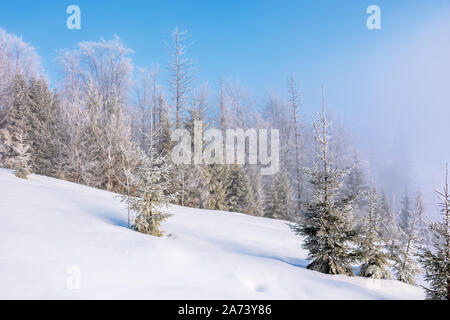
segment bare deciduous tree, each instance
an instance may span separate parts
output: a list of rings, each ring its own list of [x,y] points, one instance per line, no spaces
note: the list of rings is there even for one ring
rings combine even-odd
[[[187,49],[188,45],[187,42],[190,37],[187,31],[182,31],[177,28],[171,33],[170,43],[168,44],[168,48],[171,58],[168,68],[169,72],[169,83],[173,104],[175,108],[175,120],[176,128],[181,128],[182,124],[181,116],[185,112],[186,104],[188,103],[189,93],[191,92],[193,83],[192,68],[193,64],[186,56]]]

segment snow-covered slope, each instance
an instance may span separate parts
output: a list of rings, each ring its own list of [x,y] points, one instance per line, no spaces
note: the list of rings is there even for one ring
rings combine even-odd
[[[132,299],[419,299],[424,297],[422,289],[394,281],[373,282],[364,278],[326,275],[305,269],[306,262],[299,238],[293,235],[285,222],[233,213],[203,210],[173,206],[168,210],[174,215],[162,225],[169,237],[157,238],[138,233],[126,228],[127,214],[126,207],[111,193],[55,179],[33,175],[27,180],[17,179],[10,170],[0,169],[0,298],[67,299]],[[76,287],[78,271],[80,287]]]

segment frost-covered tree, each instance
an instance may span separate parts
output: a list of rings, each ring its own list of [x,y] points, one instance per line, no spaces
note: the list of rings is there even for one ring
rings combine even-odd
[[[397,221],[397,215],[395,207],[395,195],[393,195],[391,212],[390,213],[390,217],[386,219],[382,219],[384,233],[383,236],[385,243],[387,251],[389,255],[390,260],[395,261],[396,259],[396,250],[398,243],[399,239],[401,238],[400,234],[401,232],[398,226]]]
[[[17,177],[26,179],[31,172],[31,167],[29,163],[30,161],[30,151],[29,153],[30,148],[26,141],[26,136],[25,132],[20,128],[16,133],[14,137],[14,142],[11,149],[13,155],[12,162],[12,167]]]
[[[392,222],[393,217],[392,216],[392,210],[389,202],[385,192],[381,191],[379,194],[380,196],[378,204],[376,210],[376,214],[379,219],[379,230],[380,234],[384,240],[388,242],[389,238],[389,229]]]
[[[346,187],[350,194],[362,193],[369,190],[368,189],[365,176],[365,172],[363,168],[360,159],[356,153],[353,157],[353,164],[349,173],[346,180]]]
[[[247,176],[244,168],[240,165],[235,164],[229,169],[225,184],[226,193],[225,200],[225,205],[228,211],[238,212],[243,213],[248,213],[250,209],[251,203],[251,196],[250,183]]]
[[[12,103],[8,115],[6,123],[7,136],[10,138],[8,151],[6,153],[6,162],[10,168],[14,169],[17,176],[25,179],[31,172],[31,166],[30,162],[31,152],[29,135],[32,130],[30,123],[32,115],[30,107],[31,104],[28,85],[26,80],[22,75],[17,74],[12,81],[11,90]]]
[[[103,102],[101,96],[92,81],[87,89],[85,110],[84,115],[86,120],[81,129],[81,136],[79,150],[78,171],[81,176],[81,182],[90,186],[101,188],[106,186],[106,178],[105,153],[103,147],[102,149],[104,139],[102,125],[102,116]]]
[[[11,83],[14,78],[17,74],[20,74],[27,80],[37,76],[41,68],[41,61],[34,48],[31,44],[24,42],[22,38],[7,32],[4,29],[0,28],[0,128],[2,128],[3,117],[6,115],[3,113],[8,111],[11,101],[11,96],[9,92]]]
[[[110,40],[101,39],[100,41],[86,41],[78,43],[76,48],[63,50],[58,58],[63,74],[62,84],[64,91],[69,93],[74,90],[87,91],[91,85],[95,87],[103,102],[107,101],[113,89],[120,98],[122,103],[124,103],[128,95],[132,81],[131,76],[134,68],[130,57],[133,51],[125,46],[118,36],[114,36],[114,38]]]
[[[250,207],[249,214],[256,216],[264,216],[264,205],[265,199],[262,179],[260,174],[258,170],[258,165],[249,165],[247,171],[249,178],[250,182],[251,198],[251,203]]]
[[[167,155],[162,155],[158,153],[152,144],[147,155],[144,151],[139,151],[138,163],[134,172],[129,178],[132,183],[132,189],[133,191],[131,196],[125,195],[121,199],[128,203],[130,208],[136,215],[134,226],[136,231],[160,237],[164,234],[160,229],[160,224],[170,216],[166,213],[165,208],[176,199],[175,195],[166,193],[170,186],[170,175],[171,165]]]
[[[421,199],[418,199],[415,210],[412,211],[411,219],[412,219],[409,225],[409,229],[404,230],[400,228],[402,235],[394,248],[394,253],[393,257],[394,263],[393,269],[397,280],[410,284],[415,285],[415,276],[420,272],[415,255],[420,239],[417,230],[417,221],[419,214],[419,209],[421,205]]]
[[[293,148],[290,142],[292,139],[291,134],[292,122],[288,108],[288,106],[279,98],[273,94],[269,94],[266,102],[262,111],[263,118],[269,127],[274,128],[279,128],[280,133],[280,167],[285,170],[289,170],[291,166],[291,152]],[[294,174],[296,177],[296,172]]]
[[[124,46],[118,37],[111,40],[102,40],[98,42],[80,42],[75,49],[63,51],[59,58],[63,73],[60,91],[62,97],[61,102],[63,106],[63,118],[66,125],[64,132],[65,147],[62,152],[66,169],[60,171],[67,172],[66,178],[81,183],[114,191],[120,191],[120,184],[114,177],[122,171],[117,166],[121,158],[118,140],[124,138],[129,139],[128,120],[126,106],[130,88],[133,65],[129,56],[132,51]]]
[[[200,163],[191,165],[186,165],[181,168],[184,172],[184,205],[192,207],[203,208],[206,206],[208,194],[207,185],[213,177],[208,173],[207,166]],[[202,147],[197,149],[194,145],[195,143],[194,139],[198,135],[203,136],[207,126],[205,117],[207,96],[208,98],[207,88],[203,86],[198,95],[194,92],[189,110],[188,111],[189,116],[185,121],[184,128],[188,131],[192,138],[191,141],[191,149],[194,153],[194,158],[198,158],[202,159],[203,143],[201,140],[196,142]]]
[[[122,186],[119,180],[122,179],[123,172],[121,166],[123,156],[122,151],[132,149],[131,123],[124,111],[118,91],[112,89],[105,101],[100,92],[93,82],[90,82],[82,100],[83,106],[78,116],[73,118],[75,122],[69,122],[69,129],[67,133],[69,137],[67,143],[75,150],[67,150],[67,165],[72,178],[77,182],[112,191],[121,192]]]
[[[295,81],[293,74],[291,74],[289,81],[289,105],[291,109],[292,121],[292,126],[293,133],[295,152],[295,182],[296,190],[297,208],[298,212],[301,212],[302,194],[302,178],[300,144],[300,138],[298,118],[299,111],[300,105],[300,94]]]
[[[59,124],[61,120],[60,115],[60,106],[56,95],[49,90],[47,80],[42,79],[31,79],[29,84],[31,114],[30,121],[31,130],[29,134],[29,138],[31,145],[31,164],[35,173],[48,176],[57,176],[56,172],[58,167],[60,140]]]
[[[102,128],[102,138],[100,146],[104,155],[106,171],[106,190],[120,192],[120,184],[117,178],[123,174],[121,167],[123,157],[122,152],[129,152],[130,149],[134,147],[132,142],[130,121],[123,110],[124,109],[119,95],[116,90],[112,90],[108,98],[106,107],[105,108],[107,111],[103,113]]]
[[[158,152],[162,154],[167,154],[171,152],[172,148],[171,134],[172,124],[170,117],[169,106],[161,94],[158,101],[158,119],[156,128],[160,131],[159,132],[157,146]]]
[[[161,90],[157,84],[158,70],[158,66],[156,65],[149,70],[145,68],[140,68],[138,71],[135,93],[136,97],[137,117],[137,139],[142,150],[146,151],[148,147],[148,143],[147,138],[150,126],[151,125],[155,128],[157,128],[158,117],[159,113],[159,100],[161,96]]]
[[[80,96],[75,96],[69,97],[64,92],[63,97],[61,111],[61,118],[62,120],[59,126],[60,149],[57,172],[58,178],[66,179],[78,183],[86,183],[84,179],[85,168],[86,164],[84,163],[86,156],[84,152],[85,130],[88,120],[88,109],[80,107],[84,105],[84,103]]]
[[[193,89],[192,62],[186,57],[189,35],[187,31],[183,31],[176,28],[171,34],[171,38],[168,45],[168,49],[170,56],[170,62],[168,67],[169,75],[169,89],[172,105],[175,110],[175,128],[179,129],[184,127],[184,120],[188,107],[190,95]],[[178,194],[178,203],[185,206],[186,196],[187,170],[187,164],[180,163],[174,166],[172,182],[173,181],[172,189]]]
[[[191,92],[193,79],[192,74],[192,62],[186,57],[189,35],[188,31],[179,30],[177,27],[171,34],[171,38],[168,46],[168,50],[171,56],[170,64],[168,68],[169,72],[169,83],[172,100],[172,104],[175,109],[175,124],[176,128],[181,128],[182,124],[182,117],[186,109],[188,103],[189,93]]]
[[[365,176],[365,172],[363,168],[360,159],[356,153],[353,157],[353,163],[350,170],[345,182],[345,193],[349,195],[357,195],[356,202],[358,207],[356,212],[360,219],[364,214],[364,212],[367,212],[367,196],[366,194],[368,190],[367,184]]]
[[[448,172],[448,165],[446,165],[446,171],[445,184],[442,191],[436,191],[441,201],[440,205],[442,216],[442,220],[438,222],[432,223],[429,226],[432,237],[432,246],[422,246],[419,255],[419,260],[425,271],[425,280],[430,284],[425,288],[427,299],[434,300],[450,300],[450,224],[450,194]]]
[[[342,195],[342,186],[348,170],[333,168],[328,156],[329,140],[328,130],[330,126],[325,113],[325,98],[323,93],[323,110],[318,119],[314,122],[317,159],[312,169],[306,171],[314,190],[313,198],[306,204],[305,211],[299,223],[293,227],[295,233],[304,237],[304,248],[308,250],[308,260],[312,261],[306,268],[329,274],[340,274],[353,275],[351,265],[355,260],[354,250],[352,246],[356,236],[352,221],[356,205],[354,203],[356,195]]]
[[[5,164],[8,162],[10,167],[21,167],[21,176],[25,176],[31,167],[35,173],[50,176],[57,176],[56,172],[58,167],[60,140],[59,126],[61,121],[60,116],[60,108],[59,103],[54,93],[49,90],[47,81],[42,78],[38,79],[32,78],[28,83],[23,75],[16,75],[12,83],[10,91],[10,99],[11,103],[5,125],[3,137],[8,144],[9,153],[4,146],[3,157]]]
[[[207,166],[208,173],[210,177],[209,182],[207,185],[208,193],[207,204],[207,208],[214,210],[228,210],[226,201],[227,197],[227,191],[228,173],[230,170],[227,165],[221,164],[212,164]]]
[[[268,217],[278,219],[282,219],[294,221],[298,218],[297,214],[298,210],[296,204],[293,190],[290,184],[288,176],[285,170],[281,170],[273,176],[272,183],[266,197],[265,213],[265,217]]]
[[[227,96],[225,90],[225,83],[222,77],[220,77],[219,84],[219,92],[217,96],[218,105],[219,117],[218,121],[219,127],[222,131],[229,127],[229,112],[228,101]]]
[[[405,233],[408,233],[411,227],[411,225],[413,217],[413,210],[411,207],[411,200],[407,189],[405,189],[405,192],[401,201],[402,206],[399,217],[399,226],[401,230]]]
[[[231,128],[240,128],[246,130],[252,123],[252,121],[256,119],[258,114],[255,109],[253,101],[250,94],[249,95],[248,89],[238,82],[228,81],[226,89],[227,89],[227,100],[229,104],[229,123],[228,123]]]
[[[360,270],[360,276],[382,279],[390,279],[390,274],[387,269],[388,265],[388,254],[385,253],[383,240],[381,235],[382,223],[382,218],[379,214],[379,209],[381,202],[381,197],[375,188],[373,180],[369,191],[366,195],[367,204],[367,214],[364,216],[358,241],[359,243],[359,259],[362,263]]]
[[[7,130],[6,129],[9,113],[12,107],[13,99],[13,95],[11,91],[12,82],[19,74],[27,81],[34,77],[36,77],[41,68],[40,62],[40,58],[31,44],[24,42],[22,38],[7,32],[0,27],[0,131]],[[6,158],[4,158],[2,166],[8,166],[6,163]],[[0,149],[5,149],[7,145],[0,145]],[[0,133],[6,140],[6,133]]]
[[[8,159],[7,154],[8,156],[9,149],[11,146],[11,138],[7,129],[0,129],[0,167],[8,167],[7,163]]]
[[[417,222],[417,232],[421,242],[425,243],[429,243],[430,238],[429,229],[427,228],[426,219],[425,209],[423,205],[423,200],[422,193],[419,191],[417,194],[416,199],[416,203],[420,204],[418,208],[417,215],[418,213]]]
[[[120,168],[122,169],[123,175],[117,179],[121,185],[123,190],[123,194],[125,198],[121,199],[127,203],[127,227],[130,228],[131,222],[131,210],[130,205],[131,195],[135,184],[137,179],[135,175],[135,169],[139,160],[137,154],[138,151],[134,149],[128,149],[129,145],[121,145],[120,147],[122,150],[121,154],[122,156],[122,162]]]

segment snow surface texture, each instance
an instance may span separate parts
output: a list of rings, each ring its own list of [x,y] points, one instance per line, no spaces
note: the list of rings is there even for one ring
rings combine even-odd
[[[333,276],[307,270],[306,252],[301,247],[301,240],[291,232],[286,222],[234,213],[194,209],[173,205],[169,210],[172,215],[161,227],[169,236],[162,238],[156,238],[127,229],[127,207],[112,193],[46,177],[33,175],[27,180],[16,178],[10,170],[0,169],[0,299],[424,299],[424,293],[420,288],[393,281],[381,280],[375,281],[357,277]]]

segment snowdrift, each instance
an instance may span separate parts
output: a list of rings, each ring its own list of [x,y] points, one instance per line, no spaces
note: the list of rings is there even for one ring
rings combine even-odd
[[[27,180],[16,178],[10,170],[0,169],[0,299],[424,299],[424,293],[420,288],[389,280],[372,281],[365,278],[327,275],[305,269],[307,264],[305,251],[301,249],[301,239],[291,232],[286,222],[234,213],[195,209],[173,206],[168,210],[172,215],[161,227],[169,236],[162,238],[156,238],[127,229],[127,207],[112,193],[47,177],[33,175]]]

